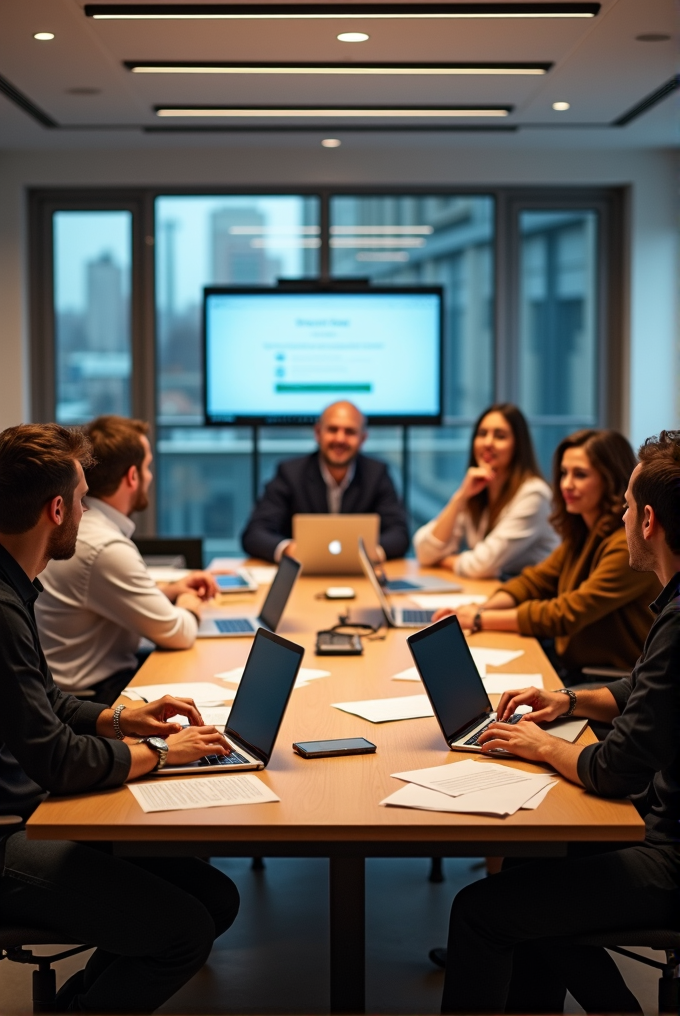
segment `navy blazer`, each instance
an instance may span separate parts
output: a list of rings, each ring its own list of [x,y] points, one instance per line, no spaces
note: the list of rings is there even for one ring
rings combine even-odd
[[[292,518],[294,514],[328,513],[327,490],[319,465],[319,453],[314,453],[282,462],[257,503],[242,535],[242,544],[245,552],[252,557],[273,561],[275,549],[282,540],[292,539]],[[376,513],[380,515],[380,541],[387,558],[403,557],[410,544],[405,510],[398,497],[385,463],[359,454],[355,461],[355,473],[342,498],[341,511],[348,514]]]

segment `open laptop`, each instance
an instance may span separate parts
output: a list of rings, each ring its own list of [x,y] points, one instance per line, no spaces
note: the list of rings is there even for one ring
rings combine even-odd
[[[358,551],[362,569],[374,589],[386,621],[390,627],[401,628],[419,628],[431,623],[434,610],[426,610],[404,607],[392,607],[381,584],[376,571],[366,551],[363,541],[360,537],[358,543]]]
[[[221,608],[206,609],[199,624],[197,638],[233,637],[253,636],[260,627],[274,632],[280,621],[296,580],[301,570],[301,565],[296,559],[283,555],[276,574],[263,605],[259,616],[235,616]]]
[[[363,538],[368,554],[375,559],[379,538],[380,516],[376,514],[295,514],[292,520],[292,528],[296,556],[301,562],[307,575],[347,575],[362,574],[357,549],[359,536]]]
[[[233,750],[230,755],[208,755],[195,762],[177,765],[168,765],[148,775],[167,776],[185,773],[200,774],[262,769],[269,763],[282,720],[304,655],[304,648],[260,627],[257,632],[231,709],[224,733]]]
[[[456,616],[452,615],[407,638],[407,643],[445,739],[451,750],[471,752],[481,751],[478,741],[479,735],[497,718]],[[557,719],[540,727],[569,742],[575,742],[587,725],[587,719]],[[512,723],[520,720],[522,714],[517,713],[506,721]],[[509,755],[507,751],[499,750],[498,754]]]
[[[388,579],[382,568],[378,566],[375,570],[384,591],[393,595],[415,593],[458,593],[462,591],[462,586],[437,577],[425,576],[412,576],[394,579]]]

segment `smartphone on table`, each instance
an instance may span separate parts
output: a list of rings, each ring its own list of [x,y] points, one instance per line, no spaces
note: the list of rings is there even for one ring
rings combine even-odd
[[[298,742],[293,744],[293,750],[304,758],[313,758],[334,757],[347,755],[375,753],[377,746],[363,737],[353,738],[330,739],[314,741]]]

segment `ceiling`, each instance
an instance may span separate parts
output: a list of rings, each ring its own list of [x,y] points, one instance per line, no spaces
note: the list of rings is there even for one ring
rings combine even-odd
[[[0,71],[6,92],[0,98],[0,148],[61,147],[105,137],[109,143],[128,147],[133,137],[143,141],[189,134],[201,145],[223,131],[297,131],[342,136],[353,128],[397,134],[406,129],[464,132],[512,129],[542,147],[551,137],[599,139],[604,146],[668,147],[678,144],[678,89],[621,127],[614,123],[676,77],[679,31],[675,0],[602,0],[600,14],[588,19],[491,19],[365,20],[350,16],[335,20],[226,20],[100,21],[86,16],[82,0],[1,0]],[[508,74],[443,75],[417,74],[137,74],[125,67],[125,61],[369,64],[531,62],[553,64],[543,76]],[[503,118],[418,116],[337,118],[327,113],[314,117],[158,117],[156,107],[414,108],[507,107],[511,111]],[[364,31],[371,37],[365,43],[341,43],[335,36],[343,31]],[[39,42],[32,37],[41,30],[54,33],[53,41]],[[640,35],[670,36],[662,41],[638,41]],[[566,112],[552,109],[555,100],[571,104]]]

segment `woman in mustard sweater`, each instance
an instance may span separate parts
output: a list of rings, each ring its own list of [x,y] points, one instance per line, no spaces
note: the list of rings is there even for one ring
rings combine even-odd
[[[583,682],[582,667],[631,669],[639,655],[654,616],[648,607],[661,590],[655,575],[631,570],[622,519],[624,493],[637,460],[628,441],[616,431],[580,430],[561,441],[554,455],[554,507],[551,519],[563,542],[541,563],[527,568],[502,586],[480,607],[462,607],[456,611],[462,626],[473,631],[488,630],[512,631],[542,639],[554,639],[554,662],[565,684]],[[443,610],[435,614],[435,620],[454,611]]]

